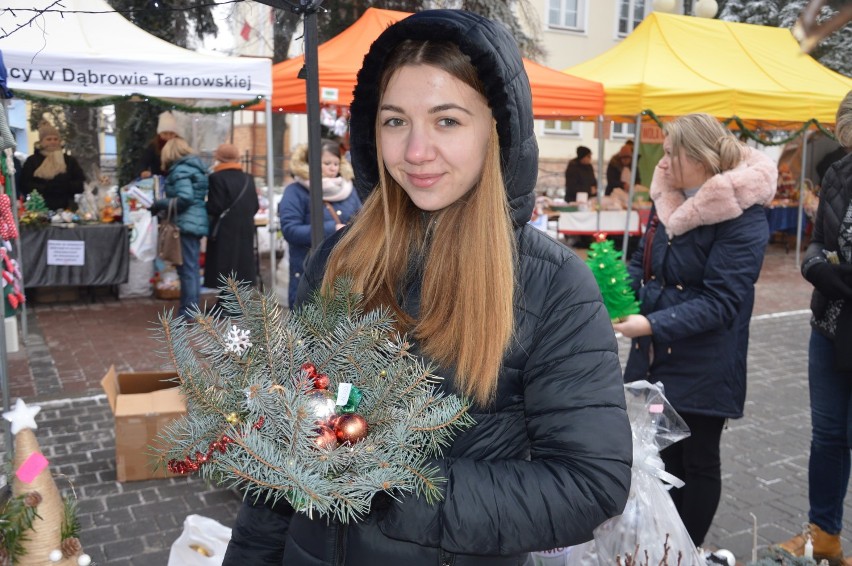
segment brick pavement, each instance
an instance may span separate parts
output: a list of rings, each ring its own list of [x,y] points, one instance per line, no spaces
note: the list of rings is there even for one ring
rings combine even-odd
[[[183,520],[190,513],[201,514],[231,525],[240,501],[231,491],[210,487],[194,477],[123,483],[115,482],[113,423],[108,405],[100,392],[99,380],[111,363],[121,370],[140,371],[160,367],[160,360],[151,353],[157,346],[149,331],[159,311],[175,303],[149,299],[99,302],[92,305],[33,305],[31,312],[27,351],[9,356],[13,400],[18,395],[42,405],[37,436],[55,471],[71,478],[79,497],[83,546],[98,564],[165,565],[171,544],[181,532]],[[772,245],[768,253],[758,289],[749,360],[749,387],[745,419],[731,422],[723,436],[723,496],[707,543],[732,550],[741,561],[750,559],[752,512],[757,518],[760,544],[784,539],[799,530],[807,509],[807,459],[810,429],[806,375],[809,285],[798,275],[793,253]],[[843,540],[847,551],[852,551],[852,542]],[[628,342],[620,340],[623,356]],[[847,526],[851,514],[847,500]]]

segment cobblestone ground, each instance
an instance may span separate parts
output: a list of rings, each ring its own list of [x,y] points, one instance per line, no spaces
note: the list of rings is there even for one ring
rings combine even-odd
[[[27,344],[23,351],[8,356],[12,400],[18,396],[41,405],[36,434],[62,488],[71,481],[78,496],[84,548],[98,564],[165,565],[172,542],[178,537],[187,514],[201,514],[231,526],[240,502],[233,492],[212,487],[193,477],[118,483],[115,474],[113,419],[98,382],[111,364],[121,371],[143,371],[162,367],[150,329],[158,313],[174,303],[146,299],[75,304],[35,305],[30,309]],[[807,511],[807,465],[810,429],[806,375],[809,287],[797,273],[792,251],[771,247],[762,273],[752,326],[749,360],[749,387],[745,418],[730,422],[722,437],[724,494],[706,544],[731,549],[742,563],[751,558],[753,521],[757,521],[759,545],[784,539],[799,531]],[[622,355],[626,353],[627,341],[620,340]],[[843,540],[847,551],[852,551],[852,542]],[[850,516],[847,499],[847,526]]]

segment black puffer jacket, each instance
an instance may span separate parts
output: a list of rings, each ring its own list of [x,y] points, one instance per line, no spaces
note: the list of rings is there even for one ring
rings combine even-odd
[[[852,153],[834,163],[826,173],[820,193],[820,201],[814,223],[812,239],[806,251],[802,264],[802,274],[806,277],[808,271],[815,263],[827,261],[821,250],[838,252],[841,223],[852,203]],[[813,290],[811,302],[811,309],[813,313],[812,326],[815,330],[834,338],[827,330],[827,316],[827,311],[831,301],[816,289]],[[838,312],[842,310],[843,299],[838,299],[835,306]]]
[[[505,358],[494,405],[471,413],[477,424],[459,436],[436,463],[445,479],[442,502],[431,505],[413,495],[371,512],[362,522],[345,526],[281,509],[243,505],[224,565],[282,564],[290,566],[401,564],[408,566],[504,566],[525,564],[529,551],[576,544],[591,538],[594,527],[623,509],[629,489],[632,448],[614,334],[592,274],[574,253],[528,225],[537,171],[537,147],[534,138],[529,84],[511,37],[502,27],[475,15],[454,11],[421,11],[388,29],[373,46],[360,74],[352,109],[352,154],[359,190],[365,198],[378,180],[373,128],[379,92],[375,88],[384,56],[404,37],[447,39],[457,42],[480,70],[498,126],[508,196],[512,205],[520,256],[513,342]],[[328,239],[310,262],[299,291],[298,303],[320,284],[328,255],[339,239],[339,233]],[[445,390],[456,392],[452,370],[439,368]],[[420,290],[418,282],[413,283],[403,304],[417,305]]]

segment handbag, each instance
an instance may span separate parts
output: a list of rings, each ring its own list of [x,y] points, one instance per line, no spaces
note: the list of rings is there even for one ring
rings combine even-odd
[[[239,200],[242,197],[246,190],[248,185],[249,178],[246,174],[246,179],[244,184],[240,192],[228,208],[221,212],[217,218],[208,238],[211,240],[215,240],[218,234],[221,222],[231,209]]]
[[[175,199],[170,199],[169,202],[167,216],[158,226],[158,256],[165,261],[177,265],[182,265],[183,261],[181,248],[180,229],[172,220],[173,216],[176,216],[176,204]]]

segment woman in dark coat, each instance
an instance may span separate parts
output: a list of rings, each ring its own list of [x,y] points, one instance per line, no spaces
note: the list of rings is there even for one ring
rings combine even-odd
[[[76,210],[74,195],[83,193],[84,189],[85,176],[77,160],[63,151],[58,130],[44,120],[39,127],[39,149],[25,160],[21,173],[19,193],[26,196],[33,191],[38,191],[44,199],[47,208],[51,210],[71,209]]]
[[[257,277],[254,244],[255,231],[254,216],[259,209],[259,202],[253,178],[242,170],[238,149],[233,144],[221,144],[214,153],[214,159],[218,162],[209,176],[207,211],[210,221],[210,229],[207,242],[204,287],[217,288],[221,286],[221,277],[234,275],[236,280],[254,283]]]
[[[844,564],[841,536],[844,506],[850,475],[850,444],[852,436],[852,155],[848,155],[828,168],[824,178],[811,242],[805,254],[801,270],[803,275],[814,287],[811,302],[812,318],[808,357],[808,375],[812,430],[808,483],[809,508],[807,533],[812,538],[813,558],[817,561],[825,559],[833,566]],[[852,90],[841,103],[837,111],[835,132],[838,140],[847,151],[852,149]],[[806,536],[799,535],[774,547],[796,556],[803,556]]]
[[[145,148],[141,157],[139,167],[139,176],[142,178],[147,178],[153,175],[166,176],[166,170],[162,168],[161,153],[163,148],[167,142],[176,137],[180,137],[177,131],[178,129],[176,117],[172,112],[168,111],[159,114],[156,134]]]
[[[355,566],[374,564],[481,566],[520,566],[529,560],[528,552],[572,545],[591,539],[594,527],[623,510],[629,488],[632,449],[614,333],[593,278],[585,264],[570,250],[529,225],[538,168],[529,82],[515,41],[504,26],[466,11],[436,10],[419,12],[387,28],[373,45],[359,74],[352,105],[351,146],[357,188],[366,201],[352,224],[327,239],[310,261],[299,289],[297,305],[315,289],[328,287],[340,275],[349,275],[370,308],[386,304],[414,340],[415,351],[435,365],[441,390],[470,397],[475,425],[457,437],[433,463],[447,482],[441,485],[442,499],[431,504],[416,494],[378,495],[364,521],[346,525],[293,511],[285,503],[272,507],[246,500],[237,519],[224,565]]]
[[[591,150],[584,146],[578,146],[576,151],[577,157],[571,160],[566,168],[565,177],[566,189],[564,198],[566,202],[576,202],[578,192],[585,192],[588,196],[592,196],[596,194],[597,182],[594,170],[591,164]]]
[[[709,114],[694,114],[678,118],[665,126],[664,157],[657,166],[650,190],[656,208],[650,226],[628,266],[642,310],[614,328],[633,341],[625,372],[625,381],[645,380],[663,383],[667,399],[688,424],[692,436],[662,451],[665,469],[686,482],[684,487],[670,492],[694,544],[701,546],[715,514],[721,492],[720,438],[725,419],[742,417],[746,390],[746,362],[750,319],[754,302],[754,286],[759,274],[770,233],[763,207],[774,197],[777,175],[775,163],[759,151],[743,146]]]

